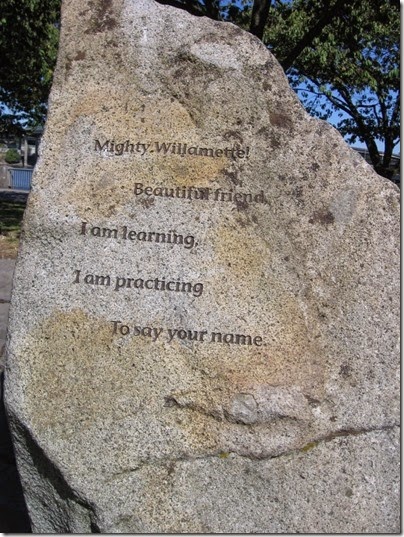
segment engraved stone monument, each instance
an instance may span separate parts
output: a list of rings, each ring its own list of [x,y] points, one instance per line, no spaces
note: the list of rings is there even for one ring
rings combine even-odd
[[[25,496],[35,533],[236,533],[399,532],[398,371],[398,188],[377,175],[331,126],[308,116],[289,86],[281,68],[261,42],[231,24],[217,23],[150,0],[66,0],[63,5],[61,42],[48,119],[25,218],[14,283],[7,352],[6,401]]]

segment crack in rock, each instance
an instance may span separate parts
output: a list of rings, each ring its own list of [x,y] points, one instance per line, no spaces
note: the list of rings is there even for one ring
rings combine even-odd
[[[113,475],[112,478],[120,477],[124,475],[128,475],[136,471],[140,471],[143,467],[152,466],[167,466],[169,469],[169,474],[172,474],[174,465],[183,462],[193,462],[201,460],[218,459],[227,459],[233,456],[253,461],[265,461],[293,455],[310,451],[321,444],[330,442],[338,438],[358,436],[376,432],[389,431],[401,425],[395,423],[394,424],[378,427],[373,427],[366,429],[345,429],[333,432],[321,437],[316,438],[308,442],[301,447],[289,450],[276,454],[257,456],[250,454],[242,453],[232,450],[215,450],[215,452],[201,455],[192,455],[184,453],[177,457],[173,458],[167,457],[146,459],[139,461],[136,467],[119,472]]]

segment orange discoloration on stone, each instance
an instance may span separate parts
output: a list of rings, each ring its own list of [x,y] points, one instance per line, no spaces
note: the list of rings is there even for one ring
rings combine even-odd
[[[78,118],[86,118],[93,127],[92,137],[96,138],[114,140],[118,143],[127,139],[144,142],[177,142],[200,143],[199,139],[194,139],[196,132],[194,122],[185,107],[177,100],[151,96],[139,98],[134,102],[127,100],[127,92],[115,86],[107,85],[94,88],[89,85],[84,95],[74,92],[69,102],[61,109],[56,110],[55,116],[61,116],[53,119],[56,124],[60,121],[66,134]]]
[[[264,255],[266,244],[255,234],[253,229],[250,230],[236,223],[234,224],[223,224],[217,228],[213,229],[210,234],[209,239],[213,246],[218,263],[225,267],[230,279],[238,280],[247,277],[250,284],[254,285],[261,276],[268,262]]]
[[[179,378],[184,378],[187,384],[194,382],[187,361],[188,350],[177,345],[165,350],[164,365],[161,358],[161,344],[142,338],[121,338],[112,334],[112,324],[104,319],[97,319],[80,310],[68,312],[57,312],[47,319],[32,333],[27,336],[24,345],[28,348],[32,367],[32,375],[27,384],[25,394],[32,412],[32,425],[35,431],[56,431],[60,439],[82,436],[99,425],[111,427],[110,434],[114,437],[114,425],[125,419],[132,419],[138,412],[147,414],[152,420],[164,404],[163,393],[170,393],[174,386],[180,386]],[[209,419],[203,416],[196,419],[190,416],[182,425],[177,423],[176,417],[168,414],[162,423],[182,431],[192,429],[194,437],[210,439]],[[184,436],[186,449],[204,449],[212,444],[212,439],[192,447]]]
[[[158,164],[159,168],[159,173],[165,175],[168,180],[166,186],[190,186],[206,188],[212,186],[212,182],[217,181],[222,178],[222,169],[230,162],[224,157],[217,158],[194,156],[187,156],[186,158],[176,155],[171,155],[164,157],[160,157]]]
[[[106,321],[100,321],[90,317],[79,309],[68,313],[57,312],[47,319],[32,333],[27,336],[26,344],[30,349],[30,357],[32,364],[32,377],[26,389],[26,397],[30,399],[30,405],[34,410],[34,427],[38,430],[63,426],[66,435],[68,436],[89,425],[103,414],[108,406],[112,404],[114,398],[113,381],[118,375],[120,382],[126,381],[120,372],[119,363],[111,355],[112,332]]]
[[[135,416],[137,412],[146,412],[151,417],[165,405],[164,394],[173,396],[179,404],[170,409],[161,418],[181,439],[182,448],[193,453],[208,452],[223,448],[223,436],[230,438],[241,433],[232,428],[239,427],[226,420],[226,410],[237,393],[254,393],[267,385],[300,386],[318,397],[321,390],[319,369],[313,366],[313,355],[298,355],[301,350],[297,344],[294,353],[289,343],[280,342],[259,349],[215,344],[214,360],[211,344],[201,344],[192,351],[198,358],[198,362],[189,363],[190,350],[179,342],[165,346],[164,364],[161,364],[160,343],[153,343],[143,338],[120,338],[112,335],[111,322],[94,318],[79,310],[67,313],[59,312],[46,320],[26,340],[32,363],[32,376],[26,389],[26,396],[31,403],[34,430],[57,430],[60,436],[67,439],[74,435],[86,434],[86,430],[99,424],[114,423]],[[289,337],[296,343],[299,339],[295,333]],[[124,394],[125,403],[121,405],[119,401]]]

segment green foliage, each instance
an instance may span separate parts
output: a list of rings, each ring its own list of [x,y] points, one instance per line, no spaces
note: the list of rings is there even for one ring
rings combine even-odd
[[[26,204],[26,197],[20,194],[17,198],[4,195],[0,197],[0,259],[7,258],[15,258],[17,255],[19,240],[21,232],[22,221]]]
[[[333,115],[335,125],[351,144],[358,140],[366,144],[374,166],[381,175],[391,178],[393,171],[390,165],[392,152],[400,137],[399,61],[400,15],[398,2],[390,0],[353,0],[340,3],[331,20],[294,60],[292,65],[287,71],[291,84],[297,91],[310,114],[329,121]],[[271,8],[265,40],[270,45],[281,64],[299,40],[303,40],[308,28],[312,28],[327,8],[332,9],[326,0],[295,0]],[[384,156],[380,155],[375,141],[384,142]]]
[[[58,27],[60,4],[60,0],[3,0],[0,17],[0,56],[2,60],[0,64],[0,100],[2,104],[0,117],[2,130],[8,132],[21,129],[21,124],[27,126],[42,123],[46,113],[46,104],[50,88],[56,58],[59,32]]]
[[[5,198],[1,198],[0,201],[0,235],[19,235],[21,230],[21,224],[25,208],[26,203],[22,201],[14,201],[10,199]]]
[[[5,162],[9,164],[19,163],[21,161],[21,157],[19,153],[16,149],[12,148],[6,151],[4,158]]]

